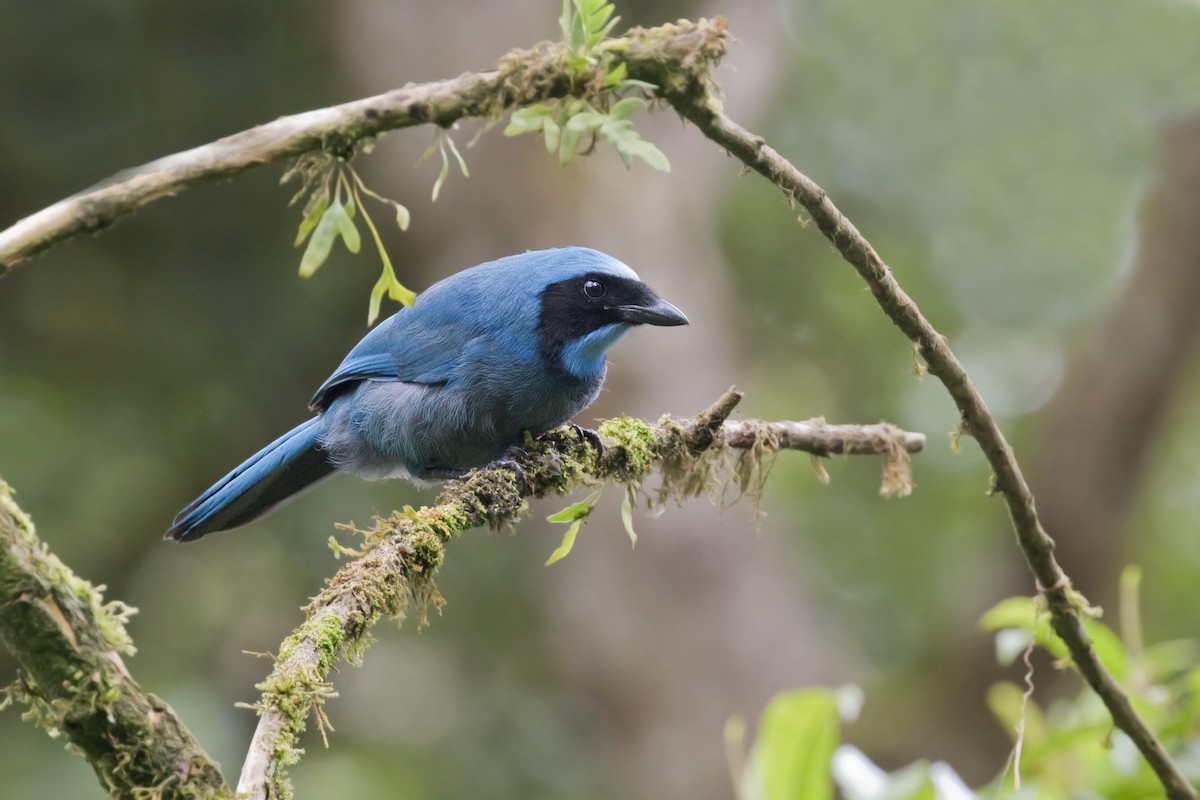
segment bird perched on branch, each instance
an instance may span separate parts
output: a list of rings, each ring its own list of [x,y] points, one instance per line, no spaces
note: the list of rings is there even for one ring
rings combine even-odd
[[[524,253],[479,265],[436,283],[364,337],[314,395],[309,406],[317,415],[265,447],[208,489],[179,513],[164,538],[184,541],[247,524],[337,469],[373,480],[400,477],[420,482],[453,478],[503,458],[509,448],[519,446],[526,430],[535,436],[567,421],[595,400],[606,373],[606,350],[634,325],[686,325],[684,314],[650,290],[629,267],[602,252],[578,247]]]

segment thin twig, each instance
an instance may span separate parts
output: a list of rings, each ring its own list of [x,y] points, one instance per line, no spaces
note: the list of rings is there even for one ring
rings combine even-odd
[[[748,131],[719,111],[720,105],[707,85],[694,84],[668,91],[666,97],[679,114],[696,125],[701,133],[780,188],[788,199],[800,203],[847,262],[856,269],[889,319],[916,345],[929,370],[945,385],[961,414],[961,431],[975,438],[994,472],[996,489],[1004,498],[1018,543],[1038,584],[1045,589],[1054,629],[1068,647],[1077,668],[1106,705],[1116,725],[1132,739],[1158,777],[1171,800],[1195,800],[1198,796],[1146,722],[1138,716],[1125,693],[1099,660],[1083,627],[1081,613],[1087,609],[1086,602],[1074,588],[1053,556],[1054,543],[1041,526],[1031,492],[1013,452],[986,405],[944,338],[927,320],[868,241],[817,184],[765,143],[765,139]]]
[[[905,431],[887,423],[871,424],[830,424],[822,420],[803,421],[784,421],[768,423],[766,428],[778,443],[778,449],[794,449],[821,456],[861,454],[888,454],[894,442],[910,453],[921,452],[927,439],[924,434]],[[723,428],[725,443],[731,447],[750,447],[759,433],[754,420],[725,421]]]
[[[304,730],[309,710],[318,709],[333,691],[326,678],[339,655],[356,664],[369,640],[369,628],[383,616],[402,616],[411,598],[421,607],[438,599],[430,579],[442,562],[444,543],[477,526],[508,527],[525,511],[525,497],[567,493],[582,480],[637,483],[657,464],[670,463],[670,476],[664,468],[667,494],[695,493],[714,486],[711,480],[693,480],[693,471],[709,477],[721,445],[737,448],[792,449],[823,455],[838,453],[875,453],[888,457],[898,447],[908,452],[920,451],[925,437],[881,424],[828,426],[818,421],[768,423],[754,420],[726,421],[742,395],[731,388],[707,411],[680,423],[667,420],[654,425],[622,417],[600,425],[603,453],[598,452],[589,438],[568,427],[549,432],[530,445],[527,455],[518,460],[527,480],[520,484],[508,470],[479,470],[459,481],[449,482],[433,506],[394,514],[366,533],[370,547],[328,581],[326,588],[305,608],[307,619],[283,644],[271,674],[260,686],[264,694],[257,707],[261,716],[239,779],[238,794],[250,800],[276,797],[286,791],[286,767],[297,759],[296,738]]]

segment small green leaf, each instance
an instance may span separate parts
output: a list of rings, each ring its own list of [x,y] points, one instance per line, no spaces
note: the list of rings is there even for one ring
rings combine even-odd
[[[646,90],[658,90],[658,85],[653,83],[636,79],[624,79],[616,88],[620,89],[631,88],[638,88]]]
[[[333,214],[337,232],[341,237],[347,248],[351,253],[358,253],[361,248],[361,238],[358,230],[350,216],[346,207],[339,202],[335,202],[334,206],[330,208],[328,213]]]
[[[561,129],[555,120],[548,116],[544,121],[543,132],[545,146],[550,155],[555,153],[559,150]]]
[[[579,51],[586,42],[587,34],[584,25],[584,18],[582,14],[576,14],[572,22],[569,43],[569,48],[573,51]]]
[[[1069,658],[1069,652],[1063,642],[1052,630],[1046,614],[1041,611],[1037,601],[1030,597],[1018,596],[1000,601],[982,616],[979,624],[986,630],[993,631],[1005,628],[1015,628],[1023,630],[1032,635],[1038,646],[1046,650],[1056,659]],[[1128,672],[1128,661],[1124,646],[1120,638],[1112,629],[1093,619],[1084,619],[1083,624],[1099,658],[1118,680],[1123,680]]]
[[[655,146],[642,138],[632,127],[632,122],[626,119],[609,119],[599,128],[599,132],[613,147],[621,157],[627,168],[631,166],[633,158],[640,158],[653,168],[666,172],[670,171],[669,163],[664,154]]]
[[[622,120],[634,113],[645,108],[647,104],[643,99],[636,97],[628,97],[619,101],[613,105],[609,112],[609,116],[617,120]]]
[[[446,140],[450,150],[457,162],[463,177],[469,177],[469,172],[464,159],[453,140],[447,135]]]
[[[1021,628],[1027,630],[1031,630],[1038,612],[1033,599],[1026,596],[1014,596],[1000,601],[982,615],[979,621],[980,627],[987,631],[993,631],[1002,628]]]
[[[436,140],[426,148],[419,157],[417,163],[418,165],[432,156],[436,150],[439,143]]]
[[[642,159],[646,164],[655,169],[664,172],[670,172],[670,167],[669,162],[665,155],[655,145],[639,137],[635,142],[630,154]]]
[[[601,132],[606,139],[615,149],[627,169],[632,168],[632,161],[633,157],[630,151],[630,142],[629,135],[615,126],[615,125],[606,126]],[[627,121],[623,121],[617,124],[628,124]]]
[[[559,21],[560,29],[562,33],[564,41],[569,41],[571,36],[572,22],[572,11],[571,0],[563,0],[563,9]]]
[[[559,161],[560,165],[564,166],[569,163],[576,153],[579,141],[581,137],[581,132],[577,129],[572,129],[568,123],[561,136],[559,151]]]
[[[760,796],[768,800],[828,800],[833,797],[832,758],[840,738],[840,725],[837,701],[833,692],[822,689],[809,689],[776,695],[764,711],[750,759],[752,776],[757,778],[757,793],[751,792],[751,796]]]
[[[294,244],[295,248],[299,246],[317,226],[329,204],[330,198],[327,190],[313,195],[305,209],[305,216],[300,224]]]
[[[1128,660],[1124,644],[1119,636],[1110,627],[1091,619],[1084,619],[1084,629],[1091,640],[1097,656],[1117,681],[1124,681],[1128,674]]]
[[[300,276],[306,278],[312,276],[328,257],[337,233],[336,217],[340,214],[344,214],[344,209],[341,204],[335,201],[335,205],[327,208],[321,217],[314,230],[301,260],[299,271]]]
[[[621,512],[621,516],[623,524],[631,542],[631,547],[635,547],[638,539],[632,523],[632,510],[633,498],[635,490],[633,486],[628,486],[622,503]]]
[[[572,116],[568,121],[566,125],[566,130],[582,133],[598,128],[607,121],[607,116],[594,111],[583,111]]]
[[[590,38],[589,46],[595,46],[608,37],[609,34],[621,18],[618,15],[610,19],[595,31]],[[609,13],[613,10],[610,4],[607,8]]]
[[[545,563],[545,566],[549,566],[567,556],[573,547],[578,532],[582,523],[582,519],[576,519],[570,526],[564,534],[561,544],[552,553]]]
[[[406,287],[397,280],[394,274],[392,274],[388,294],[391,299],[411,308],[414,303],[416,298],[416,293]]]
[[[385,272],[375,284],[370,295],[368,317],[368,326],[372,325],[379,316],[381,303],[384,296],[388,292],[390,283],[389,275]]]
[[[318,189],[313,189],[303,209],[303,216],[309,216],[317,204],[323,202],[327,206],[330,199],[328,181]],[[309,187],[307,182],[302,192]],[[294,203],[298,196],[291,201]]]
[[[581,501],[572,504],[558,512],[547,517],[547,522],[564,523],[584,519],[591,513],[601,494],[601,489],[596,489]]]
[[[409,210],[403,205],[398,202],[393,201],[393,206],[395,207],[397,224],[401,231],[407,231],[411,220]]]
[[[626,79],[627,69],[625,62],[621,62],[606,75],[605,84],[608,87],[615,87]]]
[[[553,106],[546,104],[539,104],[514,111],[510,117],[510,122],[503,132],[506,137],[512,137],[541,130],[546,120],[552,117],[556,110]]]
[[[450,166],[444,143],[441,145],[442,165],[439,174],[433,186],[431,202],[436,202],[442,187],[448,175]]]
[[[369,229],[383,265],[382,274],[372,290],[369,303],[368,326],[372,325],[379,315],[381,302],[385,292],[390,298],[411,307],[417,296],[397,280],[391,262],[378,231],[365,206],[362,206],[363,218]],[[398,221],[402,229],[407,225],[408,217],[407,209],[397,202],[382,197],[368,189],[355,174],[356,183],[353,187],[353,196],[362,207],[361,197],[357,194],[360,188],[383,202],[388,202],[397,208]]]
[[[340,200],[344,192],[347,198],[346,207],[346,212],[349,218],[352,220],[356,212],[353,187],[347,175],[345,170],[339,169],[337,177],[337,190],[335,195],[335,199]],[[347,165],[346,169],[352,169]]]

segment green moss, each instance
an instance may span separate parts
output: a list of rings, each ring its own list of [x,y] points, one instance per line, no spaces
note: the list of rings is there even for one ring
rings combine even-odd
[[[441,554],[442,542],[454,538],[471,527],[471,520],[460,504],[451,504],[449,505],[437,505],[420,509],[414,516],[414,523],[425,529],[428,535],[435,538],[438,551],[436,558],[431,558],[430,563],[436,562],[434,569],[441,564]],[[414,535],[421,533],[417,530]]]
[[[463,479],[448,483],[435,502],[435,506],[444,506],[450,510],[449,520],[453,523],[446,538],[453,538],[470,528],[485,524],[494,530],[509,530],[513,523],[527,508],[516,476],[508,469],[480,469],[470,473]]]
[[[369,135],[365,132],[353,126],[346,126],[345,128],[329,131],[322,136],[322,147],[323,151],[339,161],[348,161],[352,159],[361,139],[362,140]]]
[[[579,429],[572,426],[563,426],[543,434],[536,439],[527,438],[525,448],[531,456],[530,463],[525,466],[530,483],[541,494],[570,492],[578,483],[593,481],[599,467],[599,454],[594,446]]]
[[[78,576],[49,550],[47,546],[37,538],[33,522],[12,499],[13,489],[0,478],[0,508],[15,524],[19,547],[9,555],[23,562],[22,573],[33,573],[39,577],[39,585],[23,587],[19,593],[29,593],[39,596],[52,595],[63,598],[74,598],[85,606],[102,638],[96,645],[130,655],[136,652],[125,626],[131,616],[138,610],[119,601],[105,603],[102,596],[103,587],[98,587]],[[89,626],[82,629],[83,634],[91,630]],[[60,602],[52,599],[47,602]]]
[[[603,421],[598,432],[606,448],[600,466],[602,473],[626,484],[639,482],[650,472],[658,458],[658,449],[654,427],[641,420],[623,416]]]
[[[319,670],[323,674],[331,668],[342,647],[344,635],[342,624],[338,617],[330,613],[325,613],[306,621],[289,639],[293,649],[305,640],[311,641],[316,649]],[[282,660],[287,658],[282,647],[279,655]]]
[[[406,539],[412,550],[410,561],[410,566],[424,575],[432,575],[442,564],[444,557],[444,548],[441,536],[429,528],[415,530]]]
[[[304,751],[295,746],[299,736],[306,728],[309,712],[315,716],[323,737],[328,726],[323,707],[325,701],[337,695],[332,685],[324,679],[343,647],[345,635],[341,621],[333,613],[325,612],[310,618],[286,639],[281,646],[276,668],[269,677],[256,686],[263,694],[259,707],[270,706],[284,718],[274,748],[279,767],[271,777],[273,797],[291,797],[291,789],[284,766],[296,763]],[[290,663],[297,651],[310,641],[316,653],[316,664],[307,661]]]

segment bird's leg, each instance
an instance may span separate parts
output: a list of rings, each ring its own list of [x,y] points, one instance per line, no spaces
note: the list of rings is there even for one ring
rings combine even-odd
[[[458,479],[466,475],[470,470],[450,468],[434,467],[424,467],[419,474],[414,475],[415,478],[422,481],[432,481],[451,480]]]
[[[513,446],[508,449],[503,456],[475,469],[504,469],[513,472],[523,494],[530,494],[532,487],[525,472],[516,459],[528,455],[521,447]],[[426,467],[415,477],[420,480],[433,481],[461,479],[474,470],[437,467]]]

